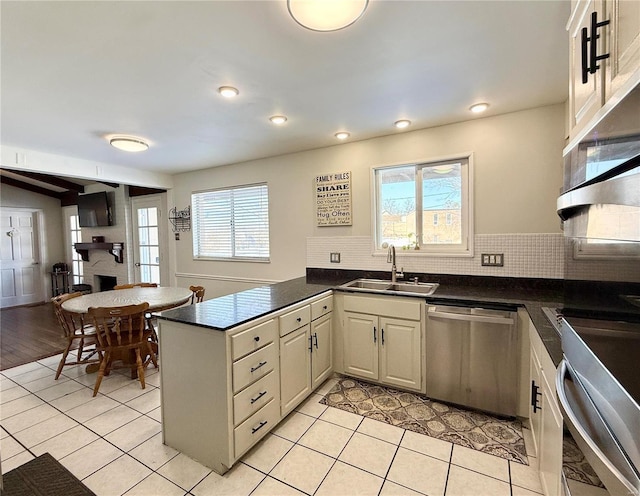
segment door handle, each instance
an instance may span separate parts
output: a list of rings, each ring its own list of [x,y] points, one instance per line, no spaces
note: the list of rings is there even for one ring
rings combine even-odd
[[[609,24],[609,20],[598,22],[597,19],[597,12],[593,12],[591,15],[591,34],[590,38],[591,46],[590,44],[589,73],[594,74],[600,67],[597,63],[598,61],[609,58],[609,54],[597,55],[597,40],[601,37],[598,33],[598,29]]]
[[[385,329],[381,328],[381,344],[384,345],[384,330]]]
[[[139,262],[138,263],[134,263],[134,264],[136,267],[140,267],[141,265]]]
[[[315,340],[315,348],[318,349],[318,340],[317,333],[314,333],[313,337]]]
[[[378,342],[377,341],[377,331],[375,325],[373,328],[373,333],[374,343]]]

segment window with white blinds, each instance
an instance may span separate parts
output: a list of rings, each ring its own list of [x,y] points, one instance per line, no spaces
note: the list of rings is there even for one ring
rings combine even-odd
[[[266,183],[257,185],[247,186],[201,192],[192,194],[192,214],[194,259],[230,259],[268,261],[270,256],[269,241],[268,189]]]

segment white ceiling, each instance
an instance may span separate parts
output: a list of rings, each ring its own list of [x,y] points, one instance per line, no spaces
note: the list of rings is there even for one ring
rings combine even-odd
[[[4,145],[169,174],[339,144],[333,133],[347,129],[353,141],[476,118],[467,109],[474,102],[487,101],[492,105],[485,115],[494,115],[566,101],[568,88],[568,40],[564,25],[569,15],[570,1],[419,1],[371,0],[363,18],[344,30],[324,34],[303,29],[289,16],[285,0],[247,1],[1,1],[1,140]],[[146,137],[152,146],[146,153],[128,154],[110,147],[104,137],[115,132]],[[239,97],[231,101],[218,96],[217,87],[230,84],[240,90]],[[277,128],[267,120],[273,114],[286,114],[289,122]],[[392,122],[406,117],[414,124],[404,131],[395,130]]]

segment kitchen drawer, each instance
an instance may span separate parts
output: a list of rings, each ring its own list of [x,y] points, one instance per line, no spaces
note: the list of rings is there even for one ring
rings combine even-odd
[[[271,399],[275,398],[279,402],[278,378],[277,373],[272,371],[264,377],[234,396],[234,425],[237,425],[268,403]]]
[[[320,317],[326,314],[331,312],[333,308],[333,296],[331,295],[312,303],[311,304],[311,320],[315,320]]]
[[[274,341],[277,336],[277,321],[273,319],[234,335],[231,337],[232,349],[232,358],[234,361],[248,354],[261,348]]]
[[[250,384],[263,377],[276,368],[278,361],[278,347],[271,343],[265,347],[241,359],[233,364],[233,390],[234,394],[238,392]]]
[[[310,305],[306,305],[297,309],[287,313],[279,317],[280,335],[281,337],[298,328],[310,323],[311,318]]]
[[[254,445],[272,429],[279,421],[279,402],[273,398],[269,403],[259,410],[240,425],[234,429],[235,458],[239,458],[246,451]]]

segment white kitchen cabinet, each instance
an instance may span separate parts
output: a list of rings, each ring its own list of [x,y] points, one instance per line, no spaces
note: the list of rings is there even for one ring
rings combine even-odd
[[[343,338],[343,370],[345,374],[392,386],[422,392],[424,383],[422,362],[423,358],[423,301],[409,298],[383,298],[348,295],[344,297]]]
[[[160,319],[160,346],[163,351],[161,373],[163,442],[222,474],[281,420],[279,409],[280,401],[278,345],[278,324],[275,318],[264,318],[254,323],[248,323],[226,332]]]
[[[333,347],[332,338],[333,334],[332,327],[332,314],[329,313],[311,322],[311,336],[312,340],[311,361],[311,383],[312,391],[316,389],[330,376],[333,371],[332,351]]]
[[[311,364],[310,341],[310,326],[308,324],[280,338],[281,399],[281,413],[283,417],[311,393],[311,377],[310,370]]]
[[[545,496],[560,496],[562,492],[562,454],[563,422],[556,395],[555,382],[556,368],[536,330],[532,329],[530,333],[531,347],[531,356],[532,404],[530,412],[530,423],[536,446],[541,483]]]
[[[604,10],[602,0],[585,0],[578,3],[568,26],[570,42],[570,80],[569,97],[570,127],[572,136],[581,130],[594,116],[602,106],[604,102],[604,70],[600,69],[594,74],[586,73],[587,80],[583,83],[583,67],[589,65],[588,58],[583,63],[583,32],[585,28],[590,32],[591,16],[595,11],[601,18]],[[604,37],[600,36],[597,42],[598,53],[602,53],[604,45]],[[598,31],[603,32],[603,27]],[[605,65],[601,62],[601,66]]]
[[[163,351],[161,373],[163,442],[214,470],[217,474],[223,474],[285,417],[280,410],[289,411],[302,401],[333,372],[331,347],[333,296],[327,293],[224,331],[160,319],[160,345]],[[308,348],[313,344],[313,356]]]
[[[569,128],[571,142],[578,141],[581,134],[585,132],[602,117],[602,113],[607,111],[605,104],[610,101],[615,104],[618,93],[621,97],[640,81],[640,2],[632,0],[580,0],[574,5],[567,27],[569,32],[570,46]],[[584,37],[593,38],[592,17],[594,13],[598,23],[610,21],[595,30],[596,40],[583,42]],[[591,48],[594,43],[597,57],[609,54],[608,58],[596,61],[591,59]],[[583,79],[584,70],[595,64],[599,66],[595,73],[586,73],[586,83]]]
[[[609,34],[606,50],[611,56],[606,61],[605,101],[609,99],[625,86],[627,81],[640,71],[640,3],[636,0],[609,0],[605,3],[606,11],[606,18],[611,20],[611,26],[608,30]]]
[[[328,378],[332,372],[332,296],[328,296],[314,303],[295,308],[280,317],[280,340],[281,414],[284,417],[298,405]]]

